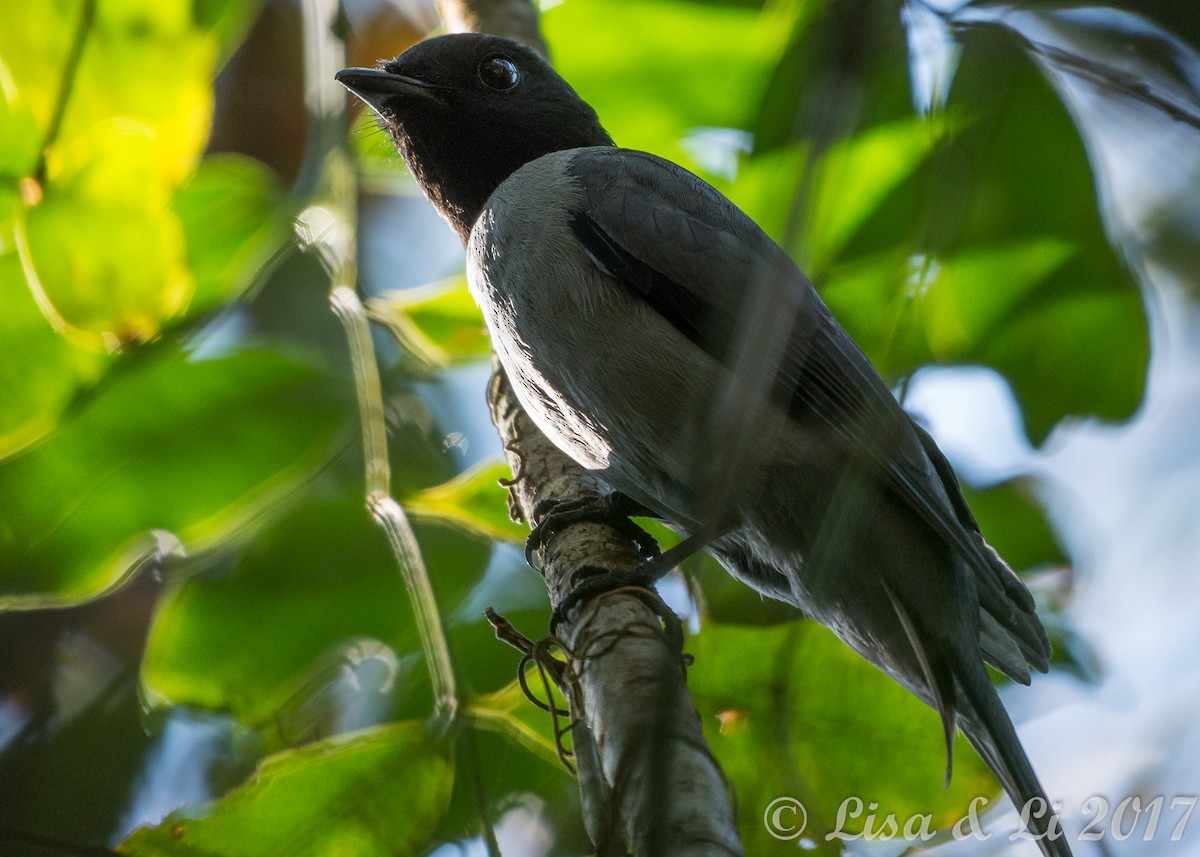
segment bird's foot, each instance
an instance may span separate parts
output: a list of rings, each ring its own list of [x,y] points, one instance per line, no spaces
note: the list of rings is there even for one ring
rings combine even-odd
[[[678,619],[653,591],[656,583],[690,556],[702,549],[720,532],[714,527],[691,534],[664,553],[654,538],[631,520],[631,516],[658,518],[654,512],[621,494],[615,493],[604,496],[554,503],[548,508],[535,510],[534,520],[538,520],[526,542],[525,555],[527,562],[534,567],[534,553],[544,546],[554,534],[573,524],[588,522],[605,524],[626,535],[636,547],[643,561],[628,569],[586,567],[576,572],[576,578],[582,578],[555,607],[550,625],[552,635],[575,608],[602,595],[619,590],[628,590],[637,595],[661,618],[671,640],[677,639],[682,652],[682,630]]]
[[[547,510],[535,510],[534,517],[538,522],[532,529],[525,546],[525,560],[534,568],[533,555],[557,532],[572,524],[587,522],[600,523],[609,526],[628,537],[636,546],[640,555],[649,560],[659,557],[660,553],[657,541],[644,530],[630,520],[631,515],[652,516],[650,512],[640,505],[620,494],[612,494],[601,497],[588,497],[570,501],[556,501]]]
[[[576,572],[576,578],[582,576],[582,580],[569,591],[555,608],[551,616],[550,629],[552,634],[556,634],[559,626],[575,608],[602,595],[620,590],[635,590],[650,593],[656,599],[653,588],[655,580],[644,573],[647,564],[642,564],[630,569],[609,569],[594,567],[585,567]]]
[[[569,591],[553,611],[550,623],[550,635],[557,637],[559,627],[576,608],[591,601],[619,592],[637,598],[658,617],[665,640],[670,650],[677,654],[681,671],[685,676],[692,659],[683,652],[684,640],[683,626],[680,620],[653,588],[657,578],[648,573],[649,563],[644,563],[632,569],[622,570],[587,567],[576,573],[585,575],[584,579]]]

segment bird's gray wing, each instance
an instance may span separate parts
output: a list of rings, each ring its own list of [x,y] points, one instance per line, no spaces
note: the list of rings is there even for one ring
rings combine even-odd
[[[692,342],[721,362],[733,359],[749,291],[766,285],[755,280],[763,274],[787,279],[776,295],[795,318],[781,356],[774,395],[796,420],[816,421],[872,465],[885,483],[973,568],[982,609],[1014,636],[1026,661],[1044,672],[1049,648],[1026,587],[981,537],[952,470],[930,437],[906,415],[865,356],[836,322],[804,275],[754,222],[714,188],[675,164],[646,153],[607,148],[578,150],[569,170],[582,189],[582,203],[572,214],[571,229],[596,265],[631,288]],[[1028,682],[1028,671],[1010,655],[996,651],[992,660],[1014,678]]]

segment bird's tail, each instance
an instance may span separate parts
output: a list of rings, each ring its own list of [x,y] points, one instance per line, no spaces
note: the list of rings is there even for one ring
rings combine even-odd
[[[964,704],[960,724],[965,735],[993,772],[1017,809],[1025,832],[1036,841],[1045,857],[1072,857],[1070,846],[1047,797],[1019,741],[1012,723],[999,698],[984,667],[977,661],[968,663],[964,657],[956,672]]]

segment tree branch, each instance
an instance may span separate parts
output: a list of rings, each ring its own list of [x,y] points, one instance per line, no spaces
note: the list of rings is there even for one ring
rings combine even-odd
[[[547,47],[541,35],[536,7],[530,0],[437,0],[438,11],[450,32],[469,32],[494,34],[517,40],[533,48],[544,56],[548,56]]]
[[[577,723],[572,729],[588,830],[602,855],[631,841],[634,855],[738,855],[742,853],[724,776],[704,739],[701,723],[687,690],[681,650],[670,643],[657,613],[647,602],[645,592],[620,590],[602,595],[572,611],[559,631],[568,654],[569,697]],[[488,394],[489,409],[504,443],[515,476],[510,491],[513,509],[533,525],[557,503],[600,497],[602,491],[591,475],[553,446],[523,411],[501,369],[497,365]],[[626,534],[604,523],[586,521],[569,525],[549,536],[536,554],[552,603],[558,605],[585,577],[600,570],[630,569],[642,560],[636,545]],[[621,831],[620,841],[615,841],[611,826]]]

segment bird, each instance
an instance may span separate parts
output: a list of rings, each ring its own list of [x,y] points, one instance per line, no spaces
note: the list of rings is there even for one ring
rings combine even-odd
[[[762,594],[797,607],[939,712],[946,744],[948,781],[955,728],[965,734],[1020,811],[1046,857],[1070,857],[1070,848],[992,682],[985,662],[1019,683],[1030,684],[1030,668],[1046,672],[1052,650],[1028,589],[983,537],[950,466],[930,435],[909,416],[788,254],[728,198],[690,171],[657,155],[617,146],[590,105],[533,49],[496,35],[461,33],[428,38],[376,68],[344,68],[335,78],[376,113],[418,186],[465,245],[469,289],[481,309],[495,351],[524,410],[551,441],[613,492],[683,534],[689,549],[701,544],[731,574]]]

